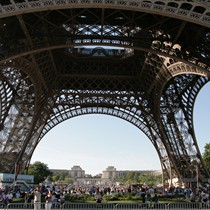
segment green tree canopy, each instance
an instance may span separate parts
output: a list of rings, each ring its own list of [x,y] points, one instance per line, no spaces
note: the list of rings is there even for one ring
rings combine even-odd
[[[56,173],[53,173],[52,178],[53,182],[55,182],[59,180],[60,179],[60,175]]]
[[[157,183],[161,183],[162,178],[161,176],[157,176],[146,174],[141,173],[143,172],[129,172],[123,175],[118,178],[118,181],[125,184],[141,184],[143,185],[145,183],[150,186],[152,186],[156,184]]]
[[[64,179],[65,184],[66,183],[68,183],[73,184],[74,180],[73,178],[67,177]]]
[[[207,143],[204,148],[203,159],[205,163],[207,169],[210,173],[210,143]]]
[[[47,177],[52,175],[52,173],[49,169],[47,165],[39,161],[37,161],[32,164],[30,164],[28,172],[28,174],[33,175],[34,175],[34,184],[38,184],[44,181]]]

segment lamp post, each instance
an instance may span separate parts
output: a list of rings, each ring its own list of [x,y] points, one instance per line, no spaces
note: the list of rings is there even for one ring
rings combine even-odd
[[[16,181],[17,175],[16,177],[17,169],[17,163],[15,163],[14,174],[14,180],[13,184],[14,184],[13,189],[15,192],[16,188]]]
[[[172,171],[171,162],[170,165],[170,186],[171,188],[173,184],[172,183]]]
[[[196,165],[196,177],[197,189],[199,188],[199,178],[198,165]]]

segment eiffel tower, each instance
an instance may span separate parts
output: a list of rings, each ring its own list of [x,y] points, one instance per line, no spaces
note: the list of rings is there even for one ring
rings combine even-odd
[[[80,115],[97,113],[115,116],[128,121],[144,132],[155,148],[159,157],[163,172],[166,177],[176,177],[185,182],[195,180],[197,168],[202,181],[210,176],[205,165],[197,143],[193,125],[193,109],[196,97],[203,86],[210,80],[210,2],[206,0],[146,0],[1,0],[0,5],[0,146],[0,172],[13,173],[17,164],[20,173],[26,172],[35,149],[44,136],[55,126],[64,121]]]

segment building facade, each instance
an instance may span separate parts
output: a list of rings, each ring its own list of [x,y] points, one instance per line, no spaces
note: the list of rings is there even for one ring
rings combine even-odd
[[[85,176],[85,171],[79,166],[74,166],[70,169],[72,170],[69,170],[69,174],[71,178],[84,178]]]
[[[126,173],[133,172],[139,172],[143,174],[145,174],[157,176],[162,174],[162,171],[160,170],[134,170],[136,171],[124,170],[119,171],[113,166],[108,166],[102,173],[99,177],[99,175],[96,176],[100,178],[100,180],[115,180],[120,176],[122,176],[126,174]],[[84,178],[87,180],[87,175],[85,174],[85,170],[84,170],[79,166],[74,166],[69,170],[55,169],[51,169],[52,172],[57,173],[68,173],[70,178],[77,178],[77,180]],[[88,179],[87,183],[90,183],[90,179]],[[96,181],[98,182],[98,178]]]
[[[100,178],[105,179],[107,179],[114,180],[118,178],[120,176],[122,176],[126,174],[126,173],[133,172],[138,172],[144,174],[150,175],[157,176],[162,174],[162,171],[160,170],[143,170],[133,171],[127,170],[117,171],[115,167],[113,166],[108,166],[106,170],[104,172],[103,170],[102,177]]]

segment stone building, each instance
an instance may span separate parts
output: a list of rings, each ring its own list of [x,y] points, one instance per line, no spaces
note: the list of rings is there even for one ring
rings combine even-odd
[[[113,166],[108,166],[102,173],[101,177],[98,176],[96,180],[93,182],[101,182],[102,179],[104,181],[102,182],[107,182],[107,180],[114,181],[120,176],[125,175],[126,173],[133,172],[131,171],[127,170],[117,171],[115,167]],[[74,166],[69,170],[63,169],[65,170],[57,169],[51,169],[52,172],[63,173],[61,172],[66,172],[68,173],[70,178],[75,178],[80,179],[80,180],[82,183],[82,179],[85,178],[85,183],[90,182],[92,178],[88,180],[84,170],[79,166]],[[139,172],[143,174],[154,175],[161,175],[163,171],[159,170],[135,170],[134,172]]]
[[[138,172],[144,174],[157,176],[162,174],[162,171],[160,170],[144,170],[128,171],[130,170],[117,171],[115,167],[113,166],[108,166],[108,167],[104,172],[103,170],[102,177],[100,178],[105,179],[107,179],[114,180],[120,176],[127,174],[125,173],[134,172]]]
[[[69,170],[69,174],[71,178],[84,178],[85,176],[85,171],[79,166],[74,166],[70,169],[72,170]]]
[[[108,179],[113,180],[117,178],[118,177],[118,173],[115,167],[113,166],[108,166],[102,173],[102,177],[100,178],[104,179]]]

